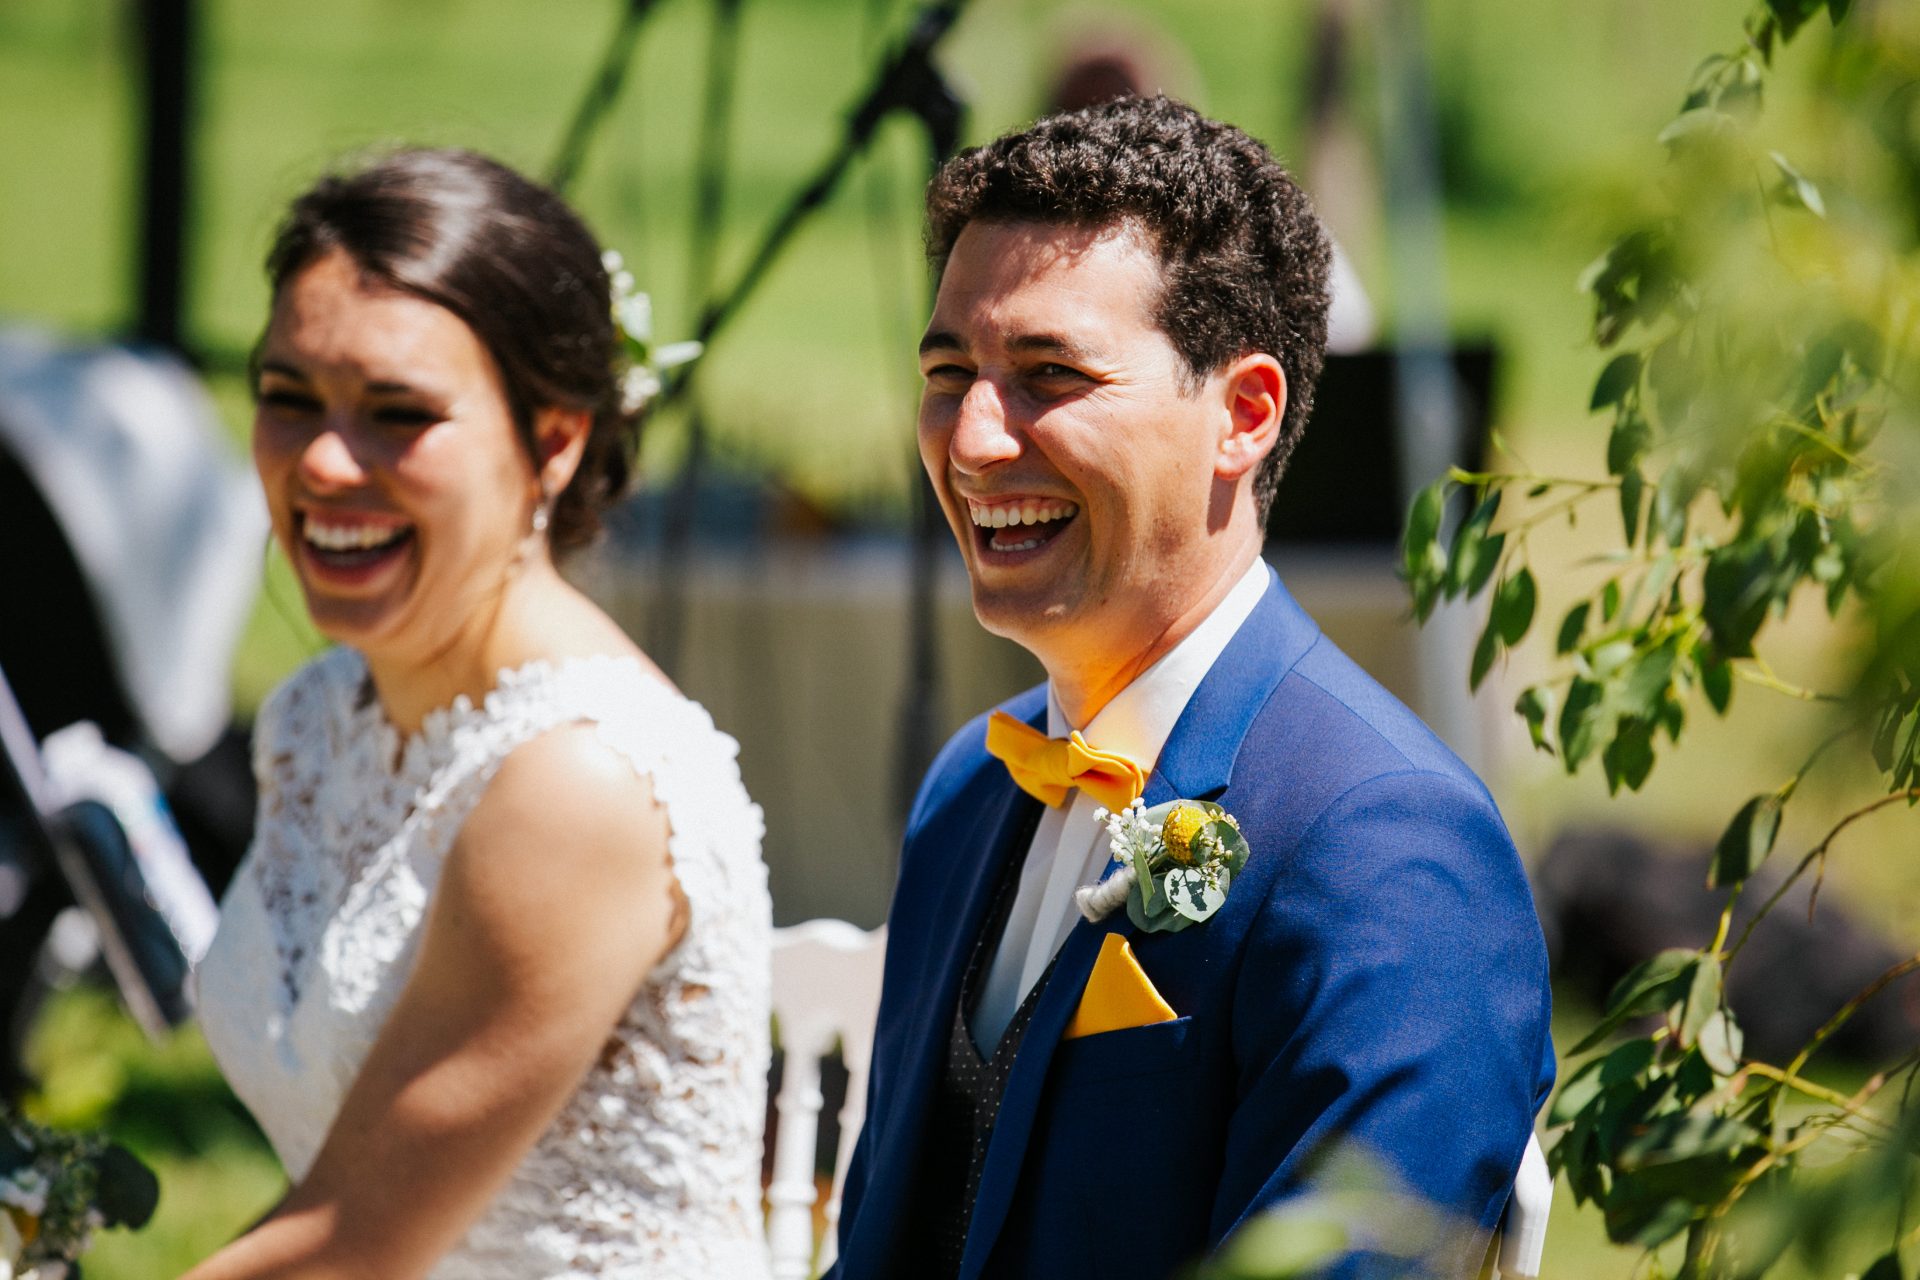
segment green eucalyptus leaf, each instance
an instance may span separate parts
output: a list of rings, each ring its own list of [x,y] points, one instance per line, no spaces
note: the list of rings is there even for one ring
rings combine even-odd
[[[1751,657],[1753,639],[1764,622],[1775,590],[1775,562],[1767,545],[1756,537],[1723,545],[1711,551],[1702,579],[1702,613],[1718,653],[1728,657]]]
[[[1352,1244],[1348,1226],[1334,1214],[1284,1210],[1254,1215],[1223,1244],[1219,1264],[1205,1273],[1222,1277],[1260,1277],[1278,1280],[1315,1275],[1350,1251]]]
[[[1727,886],[1744,881],[1758,869],[1773,849],[1777,837],[1783,802],[1778,791],[1753,796],[1743,805],[1717,843],[1709,872],[1708,883],[1710,887]]]
[[[1726,714],[1731,701],[1733,686],[1733,671],[1730,663],[1718,657],[1709,646],[1702,645],[1694,650],[1703,690],[1715,711],[1722,715]]]
[[[1617,417],[1609,435],[1606,453],[1606,464],[1609,475],[1620,476],[1636,466],[1652,445],[1652,427],[1638,411],[1623,409]]]
[[[1151,907],[1144,906],[1137,895],[1130,894],[1126,902],[1130,921],[1143,932],[1180,932],[1195,922],[1177,911],[1161,885],[1152,892]]]
[[[1548,726],[1554,715],[1554,694],[1550,686],[1534,685],[1523,691],[1516,702],[1515,710],[1526,722],[1531,740],[1535,748],[1553,754],[1554,748],[1548,734]]]
[[[1415,587],[1417,609],[1420,589],[1434,579],[1436,566],[1443,571],[1446,560],[1438,553],[1437,540],[1444,511],[1448,480],[1443,478],[1421,489],[1411,504],[1402,538],[1402,572],[1406,581]]]
[[[1597,682],[1577,676],[1570,686],[1566,703],[1561,712],[1558,727],[1563,763],[1571,773],[1594,748],[1601,722],[1604,718],[1603,687]]]
[[[1705,106],[1683,111],[1658,134],[1656,141],[1663,146],[1676,149],[1690,144],[1719,139],[1732,133],[1738,128],[1733,117],[1715,106]]]
[[[1743,1035],[1729,1011],[1723,1008],[1710,1015],[1698,1031],[1698,1047],[1703,1060],[1721,1077],[1733,1075],[1739,1068],[1743,1044]]]
[[[1476,691],[1489,672],[1499,652],[1500,644],[1496,618],[1490,616],[1478,639],[1472,656],[1469,677],[1469,691]]]
[[[1495,592],[1489,618],[1497,624],[1499,636],[1502,644],[1510,648],[1522,639],[1531,625],[1537,601],[1537,591],[1533,575],[1528,568],[1522,567],[1519,572],[1504,580]]]
[[[1664,472],[1655,488],[1652,513],[1653,527],[1670,546],[1678,547],[1685,542],[1691,504],[1699,489],[1699,481],[1689,468],[1675,465]]]
[[[1572,652],[1578,645],[1583,634],[1590,609],[1590,602],[1582,601],[1569,610],[1562,623],[1556,638],[1556,654],[1563,656]]]
[[[1603,751],[1603,765],[1611,794],[1623,783],[1630,790],[1638,791],[1649,775],[1655,759],[1652,744],[1654,724],[1636,717],[1625,717],[1618,722],[1614,736]]]
[[[1622,1146],[1617,1160],[1621,1167],[1632,1170],[1695,1160],[1703,1156],[1727,1156],[1764,1146],[1765,1137],[1744,1121],[1734,1117],[1677,1112],[1656,1117]],[[1712,1203],[1717,1197],[1703,1197],[1698,1203]]]
[[[1134,923],[1139,924],[1153,913],[1157,906],[1165,906],[1157,890],[1157,878],[1148,867],[1136,867],[1135,892],[1129,895],[1130,902],[1137,900],[1140,913]]]
[[[1650,651],[1635,657],[1628,675],[1622,686],[1620,702],[1624,712],[1652,721],[1669,692],[1678,656],[1677,640],[1670,639]]]
[[[1596,679],[1603,681],[1610,681],[1635,661],[1636,651],[1633,639],[1622,637],[1596,646],[1584,655],[1586,665]]]
[[[1897,1248],[1879,1257],[1861,1276],[1859,1280],[1909,1280],[1900,1256],[1900,1252]]]
[[[1696,1044],[1702,1028],[1719,1009],[1723,998],[1723,975],[1721,962],[1715,954],[1707,953],[1701,956],[1693,971],[1676,1025],[1676,1042],[1683,1048],[1691,1048]]]
[[[97,1205],[109,1226],[123,1226],[136,1229],[146,1226],[152,1216],[159,1200],[159,1185],[153,1172],[127,1149],[117,1144],[110,1144],[103,1149],[95,1160]]]
[[[1611,578],[1603,587],[1601,595],[1601,613],[1603,622],[1611,623],[1620,610],[1621,594],[1618,581]]]
[[[1599,1098],[1605,1086],[1600,1074],[1605,1058],[1594,1058],[1577,1069],[1558,1089],[1548,1110],[1547,1122],[1550,1128],[1570,1123],[1593,1102]]]
[[[1638,542],[1642,511],[1644,507],[1645,481],[1637,467],[1627,469],[1621,477],[1619,492],[1619,503],[1626,545],[1631,548]]]
[[[1604,1219],[1609,1239],[1618,1244],[1653,1249],[1678,1235],[1693,1219],[1694,1209],[1684,1198],[1668,1195],[1652,1197],[1630,1195],[1638,1184],[1632,1180],[1616,1179],[1621,1189],[1609,1197]]]
[[[1827,0],[1766,0],[1766,6],[1778,24],[1782,41],[1791,41],[1802,26],[1825,7]]]
[[[1216,820],[1206,828],[1219,842],[1224,852],[1223,864],[1232,875],[1239,875],[1250,855],[1250,850],[1242,833],[1232,824],[1224,820]]]
[[[1589,408],[1594,411],[1610,406],[1620,404],[1638,383],[1641,369],[1641,358],[1637,353],[1625,352],[1614,357],[1603,369],[1596,382]]]
[[[1575,1057],[1597,1047],[1626,1020],[1663,1009],[1672,1002],[1691,980],[1693,967],[1700,957],[1698,951],[1677,948],[1663,951],[1636,966],[1617,983],[1610,993],[1601,1022],[1568,1052]]]
[[[1196,867],[1177,867],[1168,872],[1162,888],[1170,904],[1179,914],[1196,923],[1206,920],[1223,905],[1226,897],[1226,886],[1224,882],[1217,887],[1210,883],[1206,873]]]
[[[1446,574],[1446,590],[1448,594],[1463,593],[1471,598],[1483,587],[1496,566],[1504,543],[1504,535],[1490,535],[1490,527],[1499,507],[1502,492],[1496,488],[1487,494],[1455,533],[1448,559]]]

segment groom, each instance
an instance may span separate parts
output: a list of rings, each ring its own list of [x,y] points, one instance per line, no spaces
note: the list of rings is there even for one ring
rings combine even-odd
[[[928,191],[929,245],[941,282],[921,351],[920,453],[964,558],[980,623],[1035,653],[1049,680],[961,731],[936,760],[910,816],[894,902],[866,1120],[846,1183],[837,1274],[845,1280],[897,1277],[1164,1277],[1302,1189],[1335,1144],[1357,1149],[1471,1230],[1441,1272],[1473,1274],[1502,1210],[1552,1073],[1544,950],[1529,891],[1507,832],[1484,786],[1421,723],[1326,640],[1260,559],[1264,522],[1323,360],[1328,244],[1303,194],[1257,141],[1167,99],[1130,99],[1045,120],[949,162]],[[1120,810],[1143,788],[1145,804],[1212,800],[1234,817],[1249,852],[1213,915],[1175,931],[1166,905],[1141,929],[1124,906],[1091,921],[1074,896],[1111,867],[1097,808]]]

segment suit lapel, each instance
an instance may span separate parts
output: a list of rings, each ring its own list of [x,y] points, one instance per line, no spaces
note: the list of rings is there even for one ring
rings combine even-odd
[[[1142,796],[1149,807],[1175,798],[1212,799],[1227,788],[1242,740],[1274,689],[1319,636],[1317,625],[1298,607],[1269,568],[1269,588],[1198,687],[1169,736]],[[982,1273],[1011,1204],[1052,1057],[1081,996],[1106,933],[1118,933],[1131,940],[1138,932],[1122,908],[1097,925],[1081,919],[1067,937],[1020,1045],[996,1117],[970,1225],[959,1280],[976,1280]]]

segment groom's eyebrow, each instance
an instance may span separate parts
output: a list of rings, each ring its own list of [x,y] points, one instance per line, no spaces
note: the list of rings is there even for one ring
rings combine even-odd
[[[1074,361],[1097,360],[1099,353],[1062,335],[1050,333],[1018,334],[1006,340],[1008,349],[1019,354],[1055,355]],[[924,356],[936,350],[967,351],[967,346],[956,334],[946,331],[931,331],[924,336],[919,345],[919,353]]]
[[[1009,349],[1024,354],[1056,355],[1072,361],[1092,361],[1098,358],[1099,352],[1065,336],[1049,333],[1014,336],[1008,343]]]

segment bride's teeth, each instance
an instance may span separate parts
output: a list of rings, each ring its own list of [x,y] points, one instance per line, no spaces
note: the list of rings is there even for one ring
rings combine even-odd
[[[304,526],[303,533],[306,540],[322,550],[337,551],[362,550],[384,545],[394,540],[402,531],[400,527],[359,524],[330,525],[309,519]]]

